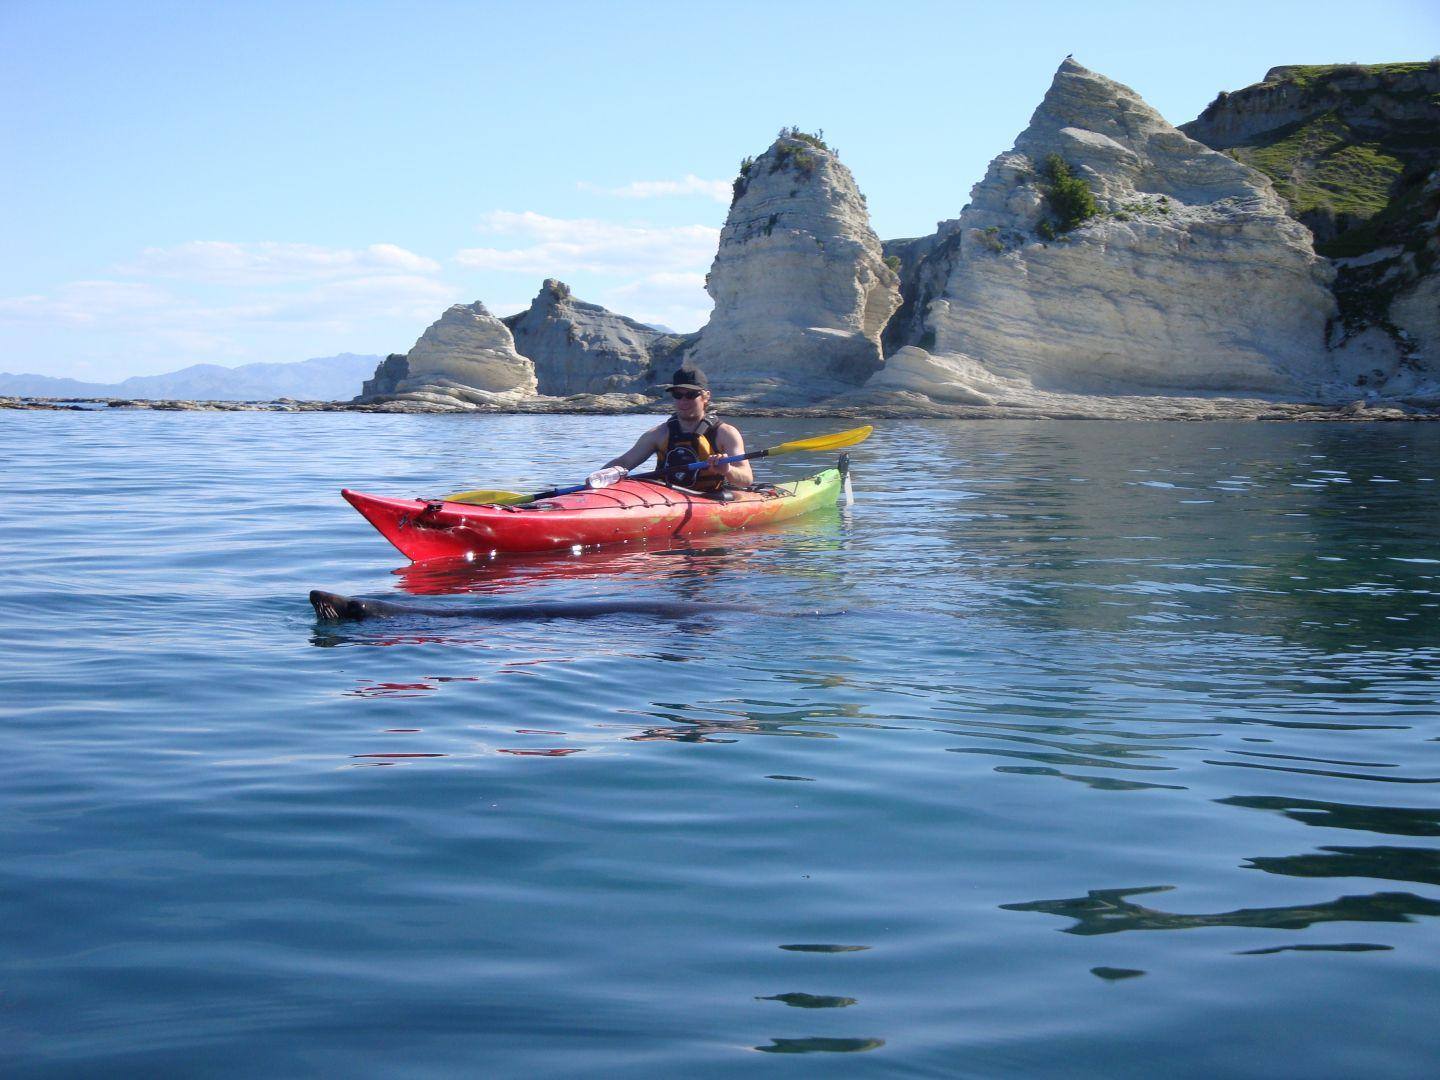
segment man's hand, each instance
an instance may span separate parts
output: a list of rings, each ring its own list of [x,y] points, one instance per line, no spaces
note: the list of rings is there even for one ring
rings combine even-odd
[[[728,477],[732,469],[733,463],[724,460],[726,455],[715,453],[709,456],[704,467],[701,472],[714,476]]]

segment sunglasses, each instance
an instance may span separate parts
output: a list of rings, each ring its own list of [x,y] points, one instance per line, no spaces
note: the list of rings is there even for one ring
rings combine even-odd
[[[673,399],[680,400],[692,400],[700,397],[704,391],[698,390],[679,390],[677,389],[670,392]]]

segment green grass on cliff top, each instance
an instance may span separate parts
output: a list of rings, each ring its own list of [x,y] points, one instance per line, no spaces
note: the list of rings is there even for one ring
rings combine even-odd
[[[1393,185],[1404,170],[1404,162],[1377,142],[1365,140],[1333,111],[1274,133],[1279,137],[1269,144],[1234,148],[1236,158],[1266,173],[1297,215],[1327,209],[1363,220],[1381,212],[1388,205]]]
[[[1361,74],[1369,76],[1399,76],[1416,73],[1432,66],[1432,62],[1420,61],[1370,65],[1348,64],[1316,65],[1297,65],[1286,69],[1284,75],[1275,81],[1289,83],[1302,90],[1313,88],[1316,84],[1335,78]]]
[[[1440,165],[1440,124],[1416,118],[1414,98],[1423,98],[1419,116],[1425,116],[1425,105],[1440,109],[1440,97],[1422,89],[1399,91],[1382,87],[1369,90],[1351,89],[1328,101],[1334,106],[1324,113],[1259,135],[1248,145],[1233,146],[1227,153],[1267,174],[1296,217],[1312,225],[1328,219],[1335,226],[1324,231],[1316,250],[1333,257],[1361,254],[1383,238],[1390,243],[1412,223],[1409,218],[1423,209],[1406,195],[1416,178]],[[1435,61],[1378,65],[1321,65],[1293,67],[1271,85],[1286,83],[1303,89],[1322,88],[1327,81],[1351,75],[1394,76],[1440,69]],[[1381,101],[1408,102],[1413,119],[1386,121]]]

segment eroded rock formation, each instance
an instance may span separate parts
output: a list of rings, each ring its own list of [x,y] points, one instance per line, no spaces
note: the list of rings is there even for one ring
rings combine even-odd
[[[880,334],[900,302],[897,274],[885,262],[879,240],[869,225],[868,210],[850,172],[819,138],[789,129],[757,158],[742,165],[736,192],[706,284],[716,308],[688,357],[707,371],[718,395],[730,399],[786,401],[803,405],[859,385],[881,367]]]
[[[927,401],[947,405],[989,406],[995,404],[995,398],[981,391],[978,387],[988,387],[991,381],[985,371],[973,360],[962,356],[937,357],[917,347],[906,346],[889,356],[883,369],[868,380],[860,393],[872,400],[882,400],[888,396],[906,396],[918,403]]]
[[[476,405],[489,405],[534,396],[538,387],[533,363],[516,351],[510,330],[478,301],[470,305],[454,305],[423,333],[402,362],[393,354],[377,368],[376,376],[365,384],[362,400],[375,400],[390,397],[462,409]]]
[[[1198,119],[1180,128],[1192,137],[1266,173],[1294,216],[1314,233],[1317,252],[1335,260],[1338,315],[1328,336],[1337,372],[1353,391],[1403,397],[1435,392],[1440,359],[1435,323],[1440,317],[1440,285],[1437,281],[1436,223],[1440,207],[1440,61],[1273,67],[1261,83],[1216,97]]]
[[[658,380],[655,373],[683,341],[683,336],[667,333],[574,297],[566,283],[548,278],[527,310],[503,320],[513,334],[516,349],[534,363],[540,395],[559,396],[643,392]]]
[[[958,219],[943,223],[913,275],[917,288],[934,290],[913,302],[914,319],[895,343],[917,345],[940,358],[949,358],[986,385],[971,388],[1018,401],[1030,393],[1243,392],[1314,397],[1336,379],[1325,354],[1325,329],[1336,308],[1327,287],[1331,270],[1314,252],[1309,233],[1290,217],[1265,176],[1184,136],[1130,90],[1067,59],[1015,147],[995,158]],[[1077,179],[1094,203],[1074,194]]]
[[[700,335],[668,334],[575,298],[565,284],[550,278],[527,310],[499,321],[480,304],[452,307],[405,355],[391,355],[366,384],[360,408],[624,411],[655,407],[647,392],[683,358],[706,368],[720,403],[767,411],[812,407],[893,415],[1205,416],[1290,415],[1275,402],[1322,402],[1375,416],[1380,394],[1405,408],[1440,405],[1440,187],[1434,65],[1274,69],[1260,87],[1220,97],[1196,122],[1176,130],[1130,90],[1067,59],[1015,147],[995,158],[961,213],[928,236],[879,244],[853,177],[820,138],[787,128],[763,155],[744,164],[707,283],[716,310]],[[1386,197],[1368,217],[1305,210],[1316,175],[1355,150],[1366,163],[1373,144],[1394,149],[1395,169],[1357,173]],[[1351,206],[1360,204],[1325,175],[1324,187]],[[1322,259],[1305,221],[1321,236]]]
[[[376,368],[372,377],[364,381],[360,394],[356,400],[363,400],[396,393],[396,388],[409,374],[408,360],[405,354],[389,354]]]

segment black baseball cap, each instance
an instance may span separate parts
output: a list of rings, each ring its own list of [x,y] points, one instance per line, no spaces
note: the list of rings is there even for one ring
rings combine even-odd
[[[675,371],[670,382],[660,386],[664,389],[685,389],[708,390],[708,379],[702,369],[694,365],[687,367],[681,367]]]

